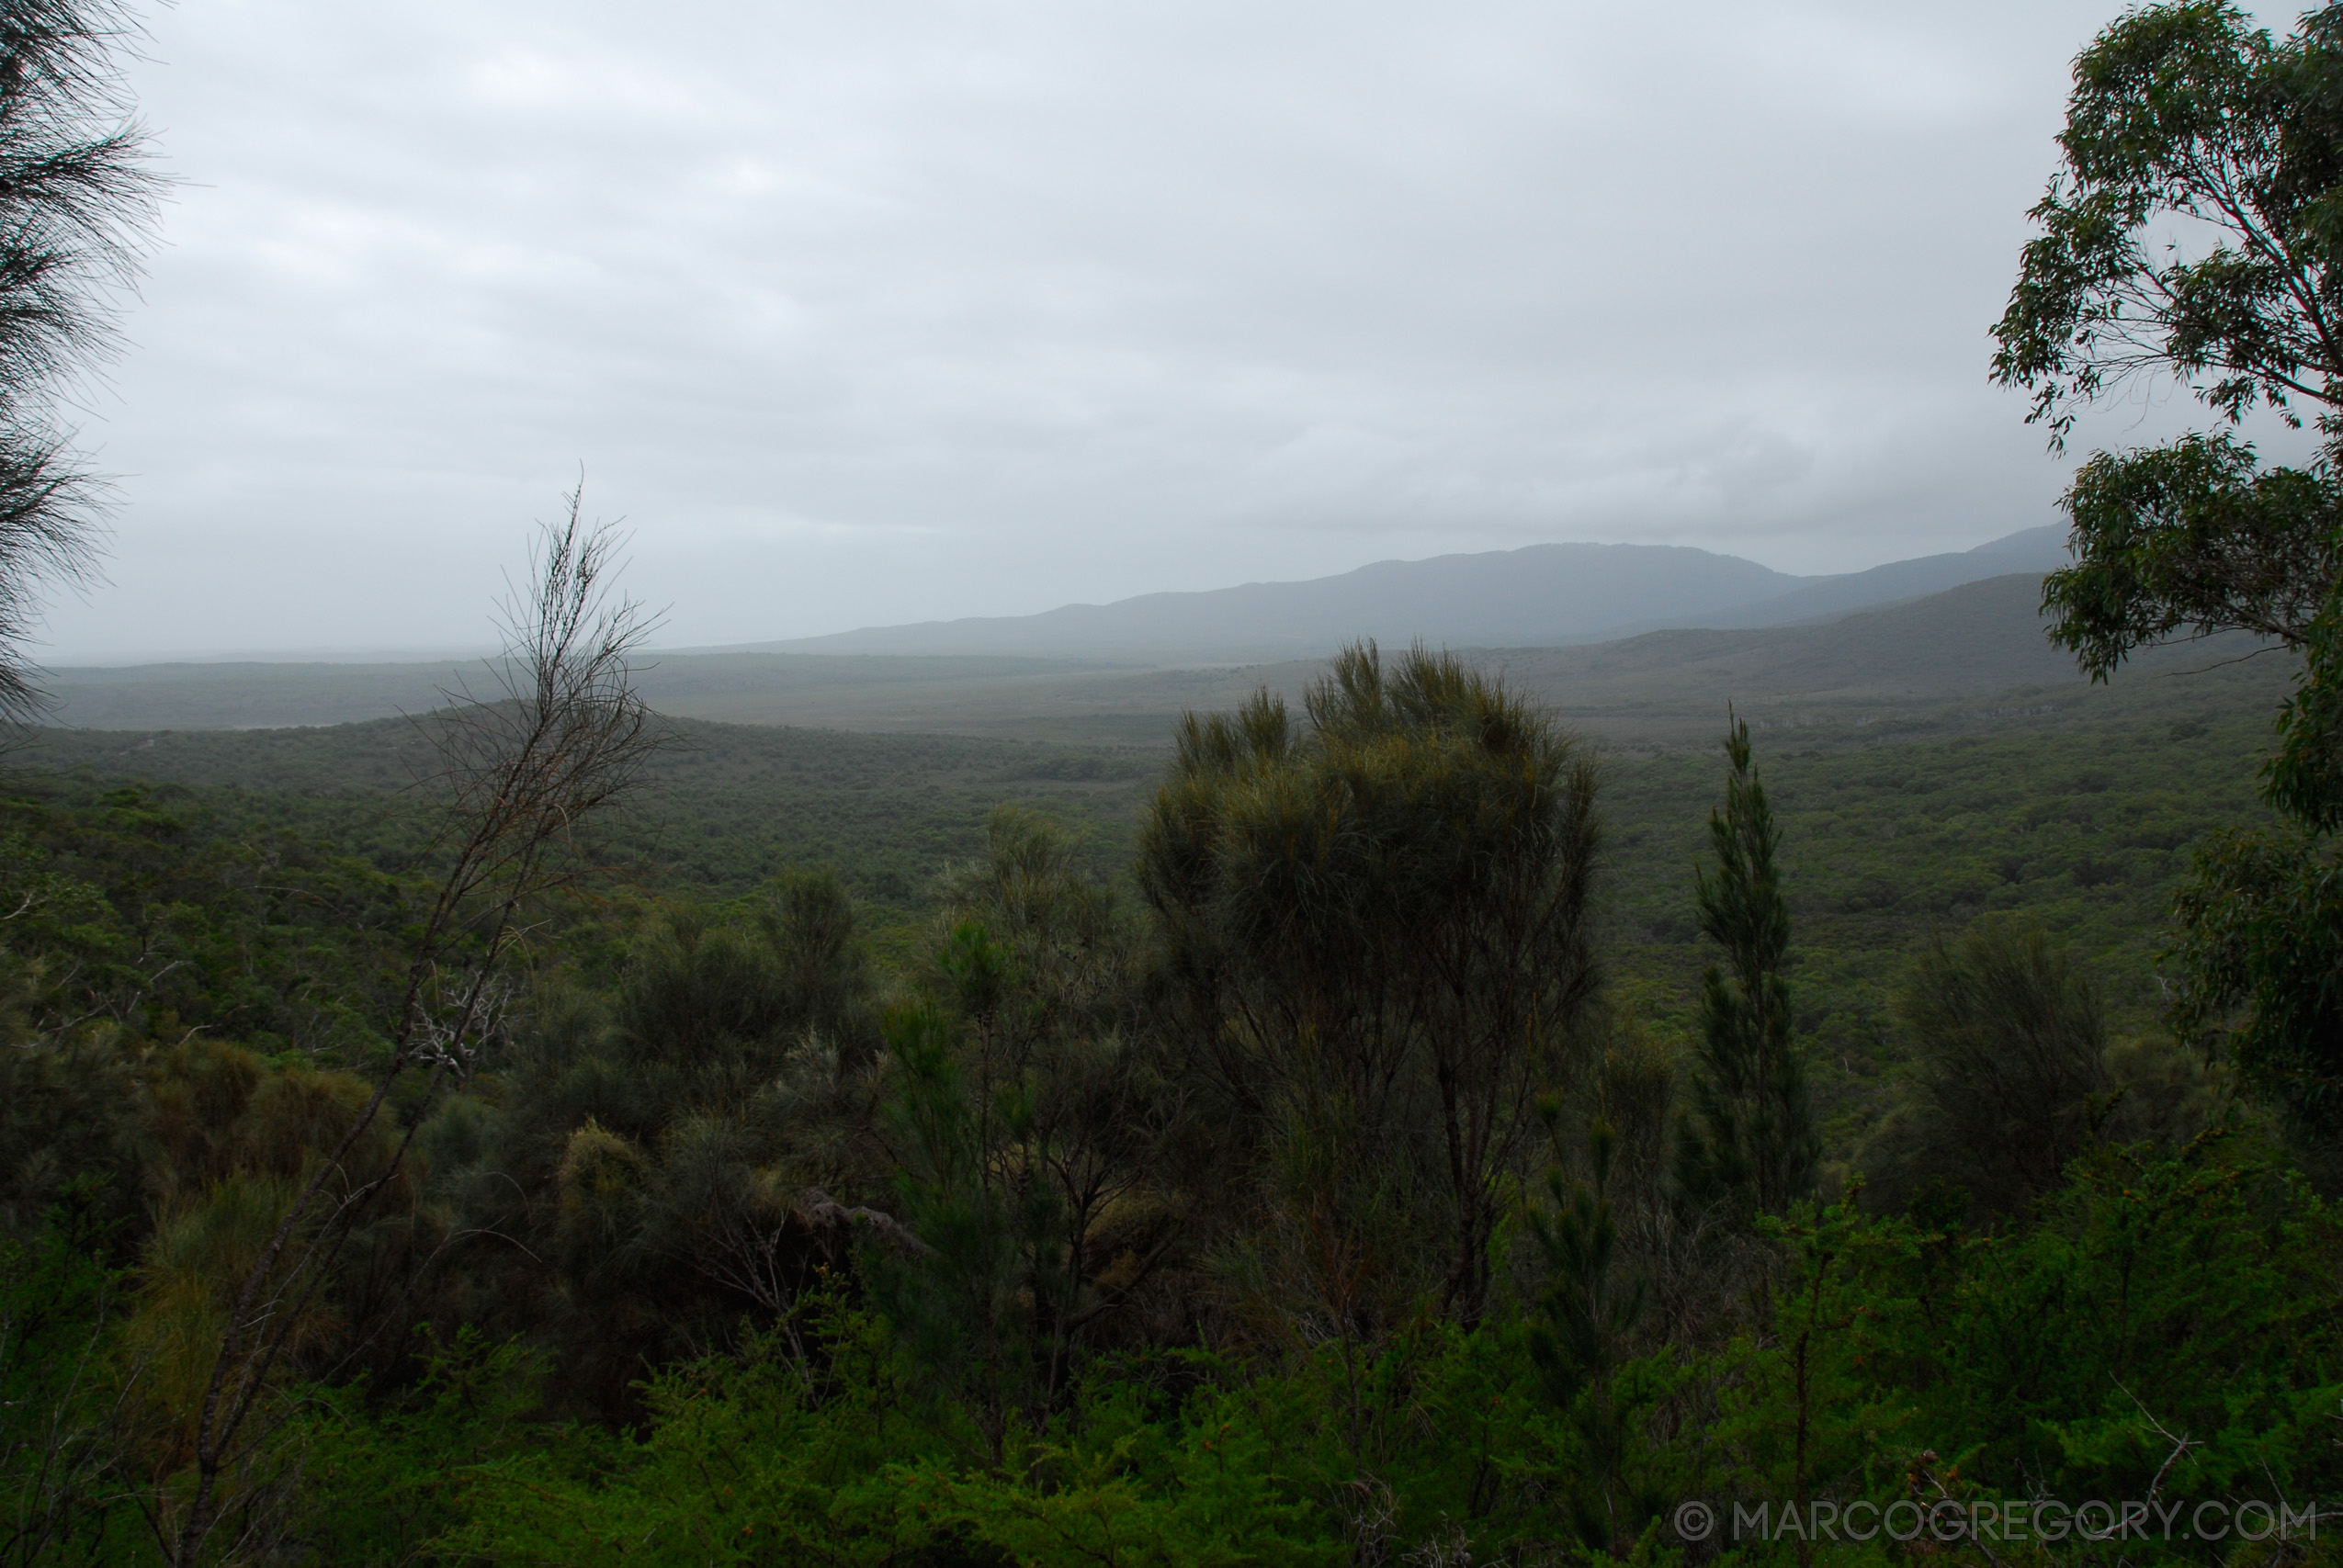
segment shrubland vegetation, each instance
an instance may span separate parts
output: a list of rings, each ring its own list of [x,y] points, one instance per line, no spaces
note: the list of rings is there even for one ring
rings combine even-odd
[[[428,1100],[406,1086],[337,1166],[370,1181],[406,1146],[272,1374],[278,1420],[233,1475],[213,1559],[549,1562],[1555,1561],[1701,1552],[1671,1527],[1680,1500],[2140,1496],[2186,1436],[2162,1495],[2303,1501],[2331,1488],[2337,1235],[2283,1131],[2174,1045],[2122,987],[2197,836],[2250,794],[2230,735],[2101,734],[2092,752],[2188,761],[2077,794],[2071,747],[2028,739],[1750,759],[1779,839],[1775,1018],[1805,1071],[1820,1168],[1766,1201],[1723,1160],[1694,1176],[1684,1148],[1759,1100],[1718,1061],[1699,972],[1734,951],[1702,931],[1726,886],[1704,810],[1746,838],[1720,758],[1607,764],[1454,665],[1358,655],[1297,715],[1270,704],[1193,726],[1113,854],[1077,843],[1060,814],[989,805],[1008,763],[962,772],[937,872],[892,907],[809,866],[742,888],[638,857],[540,904],[522,969],[459,1079]],[[27,1560],[169,1558],[148,1522],[187,1486],[204,1347],[285,1190],[340,1142],[390,1055],[406,953],[447,864],[426,839],[387,829],[369,857],[324,852],[344,811],[395,821],[378,791],[305,795],[301,829],[261,827],[280,798],[228,787],[22,774],[11,847],[15,1037],[6,1122],[13,1540]],[[798,812],[812,799],[776,779],[761,798]]]
[[[1734,721],[1721,755],[1602,759],[1536,702],[1445,655],[1347,650],[1302,694],[1184,719],[1166,763],[1000,742],[737,731],[654,720],[630,674],[641,618],[601,592],[608,538],[570,518],[547,535],[494,690],[414,724],[253,737],[84,737],[85,768],[16,774],[0,833],[0,1553],[14,1562],[1369,1563],[1959,1561],[2290,1564],[2332,1558],[2343,1472],[2343,1231],[2335,1210],[2335,526],[2328,469],[2270,473],[2211,440],[2087,464],[2072,495],[2077,564],[2047,584],[2055,635],[2099,673],[2168,632],[2250,630],[2276,640],[2295,681],[2257,795],[2268,711],[1859,747]],[[2007,378],[2086,398],[2145,344],[2231,412],[2267,394],[2326,400],[2343,370],[2303,321],[2326,310],[2332,12],[2281,45],[2202,3],[2129,15],[2079,62],[2062,176],[2002,332]],[[2144,225],[2194,200],[2254,243],[2173,270],[2138,244]]]

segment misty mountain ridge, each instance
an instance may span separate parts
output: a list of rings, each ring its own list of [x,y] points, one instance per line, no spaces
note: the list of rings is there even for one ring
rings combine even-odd
[[[1656,629],[1760,628],[1831,618],[2013,573],[2049,571],[2066,564],[2066,530],[2052,525],[2013,534],[1969,550],[1893,562],[1858,573],[1807,577],[1782,573],[1744,558],[1677,546],[1558,544],[1375,564],[1329,578],[1138,596],[1101,605],[1073,604],[1031,615],[927,622],[750,645],[740,651],[851,654],[1262,658],[1320,654],[1364,636],[1395,646],[1419,639],[1434,646],[1527,648],[1602,641]]]
[[[2168,724],[2278,703],[2293,678],[2290,660],[2240,658],[2255,645],[2235,636],[2141,651],[2110,685],[2093,686],[2043,633],[2040,572],[2017,572],[1834,617],[1767,627],[1668,629],[1603,642],[1460,650],[1460,656],[1603,748],[1712,750],[1728,706],[1763,730],[1789,728],[1827,744],[1965,733],[2133,711]],[[1148,665],[1115,659],[733,652],[663,656],[639,671],[640,689],[655,710],[672,720],[829,730],[963,735],[1146,750],[1168,745],[1183,712],[1231,711],[1264,686],[1296,704],[1326,670],[1322,654],[1269,661]],[[461,671],[434,665],[243,664],[58,671],[42,749],[62,767],[112,757],[106,766],[148,767],[158,732],[361,725],[437,707]]]

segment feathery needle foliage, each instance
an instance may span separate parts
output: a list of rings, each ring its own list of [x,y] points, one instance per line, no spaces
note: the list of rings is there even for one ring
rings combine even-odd
[[[1546,715],[1448,656],[1415,649],[1387,668],[1372,642],[1348,649],[1307,694],[1306,730],[1266,692],[1236,715],[1184,719],[1174,765],[1143,827],[1138,879],[1161,924],[1203,1058],[1213,1065],[1233,1133],[1228,1157],[1251,1168],[1283,1236],[1272,1273],[1301,1287],[1313,1335],[1379,1332],[1425,1287],[1458,1322],[1477,1323],[1489,1302],[1492,1245],[1535,1122],[1534,1097],[1549,1080],[1596,986],[1590,902],[1600,837],[1593,763]],[[1401,1260],[1414,1255],[1443,1258],[1439,1275],[1419,1280]]]
[[[152,165],[148,140],[127,102],[120,68],[141,31],[128,6],[112,0],[6,0],[0,4],[0,718],[28,719],[42,704],[25,644],[37,626],[45,582],[78,587],[92,578],[105,487],[72,449],[70,433],[58,428],[55,410],[75,379],[95,370],[114,349],[119,299],[133,287],[164,182]]]

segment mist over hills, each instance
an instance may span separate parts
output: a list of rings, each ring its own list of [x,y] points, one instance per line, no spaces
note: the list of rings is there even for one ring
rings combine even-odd
[[[662,713],[745,722],[998,733],[1001,721],[1022,729],[1042,710],[1070,716],[1111,702],[1127,721],[1212,704],[1225,681],[1212,667],[1275,667],[1281,679],[1363,635],[1397,648],[1415,639],[1455,649],[1564,649],[1658,631],[1743,631],[1828,622],[2002,575],[2024,579],[2005,614],[1970,629],[1977,648],[2025,645],[2025,660],[2053,660],[2032,621],[2033,585],[2064,558],[2064,535],[2049,527],[2020,532],[1969,551],[1931,556],[1831,578],[1794,578],[1738,558],[1678,547],[1562,545],[1370,566],[1338,577],[1066,607],[1041,615],[924,624],[744,648],[656,652],[640,670],[641,687]],[[225,660],[56,668],[50,674],[54,725],[104,728],[236,728],[347,723],[432,709],[458,691],[493,687],[480,660],[446,658],[395,660]],[[1004,707],[1032,706],[1011,720]]]
[[[2020,571],[1870,609],[1787,626],[1669,629],[1592,644],[1461,650],[1604,745],[1712,746],[1728,702],[1760,724],[1855,737],[2004,726],[2020,715],[2276,702],[2292,675],[2288,660],[2232,660],[2251,645],[2187,643],[2142,654],[2108,687],[2089,687],[2067,655],[2045,642],[2039,615],[2041,574]],[[657,711],[671,716],[742,725],[973,736],[1152,749],[1167,745],[1180,712],[1232,708],[1262,685],[1296,699],[1324,669],[1321,657],[1194,663],[1003,657],[737,652],[662,656],[639,672],[640,686]],[[105,751],[104,732],[264,728],[341,725],[431,710],[459,671],[446,665],[242,664],[56,671],[51,687],[61,705],[40,745],[52,749],[73,727]],[[112,746],[151,744],[128,736]]]
[[[1968,550],[1891,562],[1862,572],[1812,579],[1778,597],[1698,621],[1670,623],[1670,628],[1738,628],[1787,626],[1820,621],[1856,611],[1887,605],[2000,577],[2021,573],[2037,577],[2067,565],[2066,531],[2061,526],[2047,526],[2018,532]]]
[[[1596,641],[1658,628],[1778,626],[1900,601],[2008,573],[2048,571],[2064,563],[2064,530],[2047,526],[2022,531],[1967,551],[1890,563],[1863,572],[1823,577],[1789,576],[1746,559],[1684,547],[1561,544],[1371,565],[1330,578],[1138,596],[1102,605],[1074,604],[1031,615],[920,623],[754,645],[741,651],[911,655],[1001,655],[1153,659],[1257,659],[1324,653],[1362,636],[1398,646],[1419,638],[1436,647],[1550,647]]]
[[[2082,682],[2073,656],[2044,638],[2040,616],[2041,576],[2026,573],[1993,577],[1926,596],[1806,624],[1751,627],[1670,629],[1593,645],[1495,650],[1484,657],[1513,686],[1568,711],[1602,705],[1643,705],[1665,695],[1760,705],[1784,700],[1888,698],[1927,701],[2028,688],[2053,689]],[[2130,662],[2134,669],[2156,671],[2189,664],[2205,645],[2187,642],[2145,651]],[[2213,658],[2230,651],[2225,640]]]

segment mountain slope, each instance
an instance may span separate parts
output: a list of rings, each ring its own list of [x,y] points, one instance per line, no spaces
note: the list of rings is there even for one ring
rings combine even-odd
[[[1190,592],[1148,594],[1103,605],[1075,604],[1028,616],[975,618],[880,627],[755,646],[755,652],[1228,660],[1320,655],[1361,636],[1398,646],[1416,639],[1451,647],[1562,646],[1666,627],[1783,626],[1935,592],[1993,575],[2052,569],[2062,558],[2062,532],[2041,527],[1969,551],[1930,557],[1838,577],[1800,579],[1736,557],[1681,547],[1562,544],[1370,565],[1335,577]]]
[[[2037,577],[2066,564],[2066,531],[2052,525],[2020,532],[1969,550],[1888,563],[1862,572],[1820,579],[1754,605],[1688,624],[1722,627],[1753,627],[1794,625],[1941,592],[1973,582],[2009,574],[2027,573]]]
[[[2018,573],[1823,622],[1775,627],[1659,631],[1602,644],[1468,650],[1464,654],[1606,744],[1712,746],[1729,702],[1757,721],[1869,736],[1918,721],[1995,727],[2042,712],[2172,707],[2172,721],[2232,703],[2265,711],[2283,694],[2292,666],[2278,658],[2225,664],[2250,645],[2188,643],[2134,659],[2110,687],[2091,688],[2042,636],[2039,574]],[[1325,667],[1319,656],[1252,663],[1145,667],[1121,662],[1005,658],[738,653],[664,656],[642,675],[645,693],[662,714],[731,723],[1024,738],[1153,748],[1167,743],[1181,711],[1233,708],[1262,684],[1296,700]],[[429,708],[442,668],[307,665],[54,672],[64,721],[96,731],[323,724]]]
[[[1721,707],[1722,704],[1866,697],[1936,699],[1981,695],[2027,686],[2063,687],[2078,682],[2073,658],[2044,640],[2039,618],[2040,575],[2028,573],[1992,578],[1922,598],[1814,624],[1751,628],[1667,630],[1591,646],[1501,650],[1487,657],[1513,684],[1567,710],[1692,702]],[[2174,657],[2167,651],[2148,656],[2152,661]]]
[[[1326,651],[1355,637],[1481,646],[1586,639],[1668,615],[1704,615],[1781,594],[1805,581],[1743,559],[1681,547],[1549,544],[1512,550],[1375,563],[1339,576],[1300,581],[1251,583],[1222,590],[1144,595],[1103,605],[1077,604],[1023,617],[986,617],[876,628],[764,645],[761,650],[829,653],[1075,655],[1131,657],[1289,655]]]

